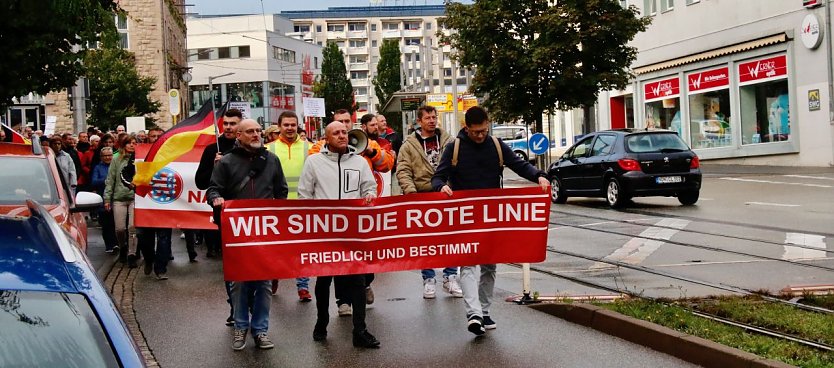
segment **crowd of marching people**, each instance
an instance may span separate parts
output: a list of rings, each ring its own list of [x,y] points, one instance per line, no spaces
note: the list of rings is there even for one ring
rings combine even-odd
[[[206,191],[206,201],[214,210],[214,223],[218,224],[222,204],[229,199],[362,199],[369,204],[384,191],[380,173],[391,172],[403,195],[425,192],[442,192],[451,197],[455,190],[500,188],[503,168],[507,167],[546,190],[549,184],[545,173],[514,155],[508,146],[489,135],[489,117],[481,107],[470,108],[465,114],[465,126],[455,135],[440,128],[436,109],[422,105],[417,111],[417,128],[402,138],[388,126],[384,115],[365,114],[355,124],[348,110],[337,110],[324,130],[324,138],[316,142],[308,140],[296,114],[290,111],[282,113],[274,124],[264,129],[257,121],[244,118],[239,110],[225,110],[216,143],[205,146],[195,177],[196,188]],[[100,133],[93,128],[76,136],[68,133],[42,140],[54,152],[67,180],[80,190],[94,191],[103,196],[104,206],[95,216],[101,226],[106,252],[119,255],[120,260],[133,269],[144,259],[144,273],[165,281],[168,263],[171,259],[171,229],[137,228],[133,225],[135,187],[132,182],[136,143],[153,143],[164,133],[159,128],[128,135],[120,125],[115,132]],[[311,295],[309,277],[296,278],[295,282],[300,302],[316,301],[316,321],[312,336],[314,341],[325,341],[328,335],[330,288],[333,284],[338,316],[351,316],[353,323],[353,346],[377,349],[382,343],[367,330],[366,306],[374,303],[373,274],[318,276]],[[258,348],[269,349],[275,346],[268,335],[270,302],[277,289],[277,280],[225,282],[230,312],[225,325],[234,327],[232,347],[235,351],[244,349],[250,332]],[[478,336],[498,326],[489,311],[496,273],[495,264],[482,265],[450,265],[442,270],[442,288],[453,297],[462,298],[466,312],[467,330]],[[207,258],[222,257],[220,230],[183,230],[190,262],[197,262],[196,244],[205,243]],[[436,299],[437,280],[434,269],[421,271],[423,299]],[[348,144],[350,130],[360,128],[367,138],[367,145],[360,150]]]

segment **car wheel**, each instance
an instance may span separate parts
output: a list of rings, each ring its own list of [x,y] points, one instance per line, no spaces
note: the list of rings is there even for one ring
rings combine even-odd
[[[561,185],[560,181],[555,177],[550,180],[551,186],[551,198],[552,202],[558,204],[562,204],[566,203],[567,197],[564,193],[564,190]]]
[[[517,157],[523,160],[523,161],[527,161],[528,159],[527,155],[522,151],[516,151],[514,152],[516,156]]]
[[[683,205],[693,205],[698,201],[699,197],[699,190],[695,190],[691,191],[678,193],[678,198],[679,202]]]
[[[606,189],[606,199],[610,207],[615,208],[619,208],[624,206],[629,201],[630,197],[627,195],[617,179],[612,177],[608,182]]]

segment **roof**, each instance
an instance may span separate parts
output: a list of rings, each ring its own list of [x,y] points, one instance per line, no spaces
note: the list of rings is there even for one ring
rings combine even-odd
[[[38,216],[24,217],[16,217],[0,216],[0,271],[0,289],[5,289],[62,292],[78,292],[67,267],[67,263],[58,246],[48,223]]]
[[[326,10],[281,11],[280,15],[293,20],[324,18],[361,18],[388,17],[411,18],[425,16],[441,16],[445,15],[445,5],[418,5],[414,6],[370,6],[348,7],[330,7]]]

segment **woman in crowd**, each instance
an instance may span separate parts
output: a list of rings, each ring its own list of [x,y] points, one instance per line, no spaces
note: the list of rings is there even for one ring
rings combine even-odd
[[[130,268],[136,268],[138,259],[137,254],[136,232],[134,225],[134,204],[135,186],[122,178],[123,170],[129,172],[133,166],[136,137],[131,135],[125,135],[119,145],[118,157],[114,157],[110,164],[105,184],[104,201],[106,211],[113,211],[117,243],[121,247],[120,260],[127,263]]]
[[[109,171],[109,167],[113,157],[113,151],[112,147],[103,147],[98,151],[101,161],[92,169],[91,180],[92,188],[100,195],[104,198],[105,186]],[[116,240],[113,212],[104,210],[102,207],[98,212],[98,220],[102,230],[102,235],[105,245],[105,253],[113,253],[119,250]]]

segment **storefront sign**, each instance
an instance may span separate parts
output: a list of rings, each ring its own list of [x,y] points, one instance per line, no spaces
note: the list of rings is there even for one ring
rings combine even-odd
[[[822,30],[816,15],[812,14],[807,15],[803,20],[800,27],[801,40],[804,46],[809,49],[815,49],[820,46],[822,39]]]
[[[644,86],[644,91],[645,101],[648,102],[661,99],[665,99],[678,97],[680,90],[680,83],[679,78],[675,77],[675,78],[666,79],[654,82],[646,83]]]
[[[537,187],[457,191],[452,199],[438,192],[377,198],[373,206],[363,205],[363,200],[237,200],[224,202],[221,218],[224,251],[223,255],[225,279],[234,281],[259,280],[308,276],[358,274],[443,267],[450,265],[466,265],[500,263],[543,262],[546,253],[550,202],[549,195]]]
[[[739,83],[741,85],[785,78],[787,75],[787,62],[785,54],[778,56],[742,63],[738,65]]]
[[[820,110],[820,94],[819,89],[808,90],[808,105],[809,111],[815,111]]]
[[[704,92],[715,89],[721,88],[725,88],[729,86],[729,67],[724,67],[697,73],[687,75],[688,90],[690,93],[697,92]]]

